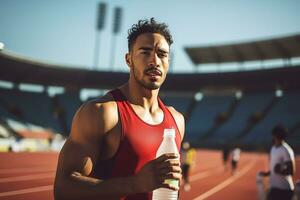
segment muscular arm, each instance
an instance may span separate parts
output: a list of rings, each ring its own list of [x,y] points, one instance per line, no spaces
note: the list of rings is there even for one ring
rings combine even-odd
[[[148,163],[141,169],[139,173],[132,177],[116,178],[105,180],[101,180],[91,177],[92,172],[98,157],[103,155],[102,149],[105,141],[105,137],[117,128],[118,120],[117,107],[110,104],[102,104],[88,103],[80,108],[77,112],[72,123],[71,133],[64,146],[59,156],[56,176],[54,186],[54,195],[56,200],[63,199],[115,199],[118,197],[141,192],[148,192],[160,187],[176,189],[164,183],[164,179],[180,179],[180,170],[179,163],[174,162],[175,155],[164,155]]]
[[[104,141],[104,137],[112,131],[116,127],[117,119],[113,117],[114,115],[107,116],[108,112],[112,113],[114,108],[109,105],[104,105],[93,103],[89,103],[82,106],[77,112],[73,120],[70,136],[67,140],[60,154],[58,164],[56,178],[55,177],[54,193],[56,199],[80,199],[98,197],[107,197],[112,195],[120,195],[133,193],[135,187],[133,178],[128,178],[112,179],[108,181],[104,181],[90,177],[92,171],[98,157],[101,156],[99,150],[102,146]]]

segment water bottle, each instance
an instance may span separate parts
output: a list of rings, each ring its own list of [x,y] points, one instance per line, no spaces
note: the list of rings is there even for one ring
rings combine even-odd
[[[180,155],[179,154],[175,141],[175,130],[173,129],[165,129],[164,131],[163,140],[161,144],[158,149],[157,153],[156,154],[156,158],[166,153],[174,153],[178,155]],[[153,191],[153,193],[152,200],[177,200],[178,198],[178,191],[174,191],[170,189],[164,188],[160,188]],[[179,187],[179,182],[178,180],[168,179],[164,181],[170,185],[174,185],[175,187]]]
[[[259,173],[257,173],[256,178],[256,183],[258,195],[258,200],[264,200],[266,199],[265,188],[263,179],[263,175],[262,177]]]
[[[298,179],[297,181],[296,179],[295,186],[295,194],[293,195],[297,196],[293,198],[300,200],[300,179]]]

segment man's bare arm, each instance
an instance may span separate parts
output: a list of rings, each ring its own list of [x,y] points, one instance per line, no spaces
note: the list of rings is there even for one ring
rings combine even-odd
[[[105,136],[116,127],[117,121],[114,117],[113,113],[109,116],[107,116],[107,112],[114,112],[113,110],[113,106],[109,106],[93,103],[88,103],[82,106],[77,112],[73,120],[71,132],[60,154],[58,164],[54,190],[56,199],[77,199],[84,198],[99,197],[99,192],[110,192],[106,189],[104,190],[97,187],[104,187],[105,185],[101,184],[101,180],[95,178],[89,177],[96,163],[97,159],[100,155],[99,148],[100,150]],[[123,188],[124,192],[130,192],[130,184],[126,183],[129,188]],[[109,187],[109,183],[105,184]]]

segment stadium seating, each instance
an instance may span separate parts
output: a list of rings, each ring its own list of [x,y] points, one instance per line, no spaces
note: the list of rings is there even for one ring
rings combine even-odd
[[[5,106],[6,110],[8,110],[13,117],[24,122],[33,124],[41,126],[48,129],[52,129],[55,132],[60,132],[61,130],[59,125],[53,115],[53,109],[52,104],[50,99],[46,93],[42,93],[26,92],[17,90],[1,89],[0,92],[2,106]]]
[[[164,96],[162,99],[165,105],[173,106],[176,110],[184,114],[186,113],[188,108],[190,104],[193,100],[194,99],[190,96]]]
[[[222,125],[210,139],[217,141],[223,141],[228,142],[226,141],[231,140],[236,137],[246,128],[250,122],[250,117],[255,113],[263,111],[266,106],[271,102],[274,97],[274,93],[268,92],[252,92],[250,93],[244,93],[232,115],[227,122]]]
[[[235,98],[232,96],[204,96],[204,98],[196,104],[194,109],[192,113],[190,114],[190,118],[186,125],[186,139],[198,144],[202,141],[199,139],[203,136],[215,126],[215,120],[219,113],[227,111],[230,105]]]
[[[79,97],[78,93],[74,92],[75,93],[69,92],[61,94],[60,94],[53,98],[57,100],[57,101],[54,100],[53,102],[56,102],[56,107],[57,106],[58,106],[62,109],[64,114],[63,115],[62,117],[64,118],[65,122],[62,120],[60,120],[60,123],[63,128],[64,135],[68,135],[69,133],[73,117],[76,111],[82,103],[79,98]]]
[[[293,126],[300,121],[300,108],[299,104],[300,100],[300,91],[287,91],[282,97],[278,99],[278,101],[262,120],[243,138],[242,142],[245,143],[263,144],[271,142],[271,131],[274,126],[278,124],[282,124],[288,128],[294,127]]]

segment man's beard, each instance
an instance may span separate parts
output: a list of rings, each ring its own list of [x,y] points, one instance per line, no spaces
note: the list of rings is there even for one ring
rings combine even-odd
[[[133,74],[134,78],[138,83],[139,84],[143,87],[149,90],[156,90],[160,88],[160,84],[159,84],[156,82],[149,81],[149,82],[144,81],[143,79],[139,80],[138,77],[137,73],[135,69],[135,66],[133,66]],[[146,71],[145,69],[143,72],[143,76],[146,72]]]

